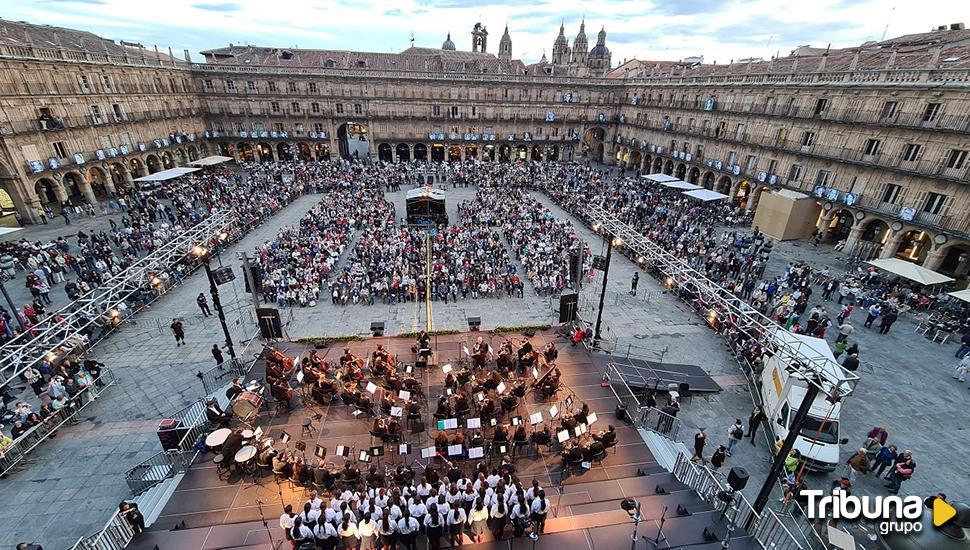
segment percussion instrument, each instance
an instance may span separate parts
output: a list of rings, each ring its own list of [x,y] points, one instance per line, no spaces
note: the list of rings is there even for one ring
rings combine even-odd
[[[219,447],[223,445],[231,433],[231,430],[227,428],[223,428],[212,431],[206,438],[205,443],[206,447],[211,448]]]
[[[246,463],[253,459],[257,454],[257,450],[255,446],[249,445],[245,445],[239,449],[236,453],[234,457],[234,461],[238,463]]]
[[[243,391],[232,404],[231,408],[234,414],[241,418],[247,418],[258,413],[262,405],[263,398],[259,395],[250,391]]]
[[[255,434],[252,430],[246,429],[241,432],[241,435],[244,440],[248,440],[253,438]]]

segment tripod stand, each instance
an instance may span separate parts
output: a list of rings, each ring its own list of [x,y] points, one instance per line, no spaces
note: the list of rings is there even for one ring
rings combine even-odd
[[[274,540],[271,530],[269,528],[268,523],[263,511],[262,506],[263,502],[256,498],[256,504],[257,504],[261,520],[270,542],[271,546],[275,550],[279,547],[279,543]]]

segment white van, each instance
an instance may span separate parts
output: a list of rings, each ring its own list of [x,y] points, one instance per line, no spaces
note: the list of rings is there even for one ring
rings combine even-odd
[[[794,443],[794,448],[798,450],[807,469],[822,472],[833,472],[840,464],[839,453],[841,444],[839,426],[841,404],[828,401],[824,393],[819,393],[812,404],[805,424]],[[798,374],[793,372],[785,358],[777,354],[767,359],[758,382],[764,410],[772,433],[782,439],[786,438],[795,415],[807,391],[807,382]],[[802,349],[808,349],[829,360],[833,368],[840,368],[826,342],[820,339],[778,330],[775,335]]]

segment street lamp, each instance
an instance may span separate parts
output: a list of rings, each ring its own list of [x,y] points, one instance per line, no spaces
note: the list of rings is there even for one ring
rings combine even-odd
[[[225,339],[228,353],[234,361],[236,356],[222,305],[220,300],[218,288],[211,269],[210,263],[211,253],[204,245],[200,244],[193,247],[191,254],[202,262],[210,285],[210,292],[213,302],[214,307],[216,308]]]

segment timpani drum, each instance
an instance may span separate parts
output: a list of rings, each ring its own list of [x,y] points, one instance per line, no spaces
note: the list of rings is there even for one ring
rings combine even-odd
[[[231,407],[234,414],[241,418],[248,418],[258,413],[261,407],[263,399],[260,395],[250,391],[243,391],[233,403]]]

